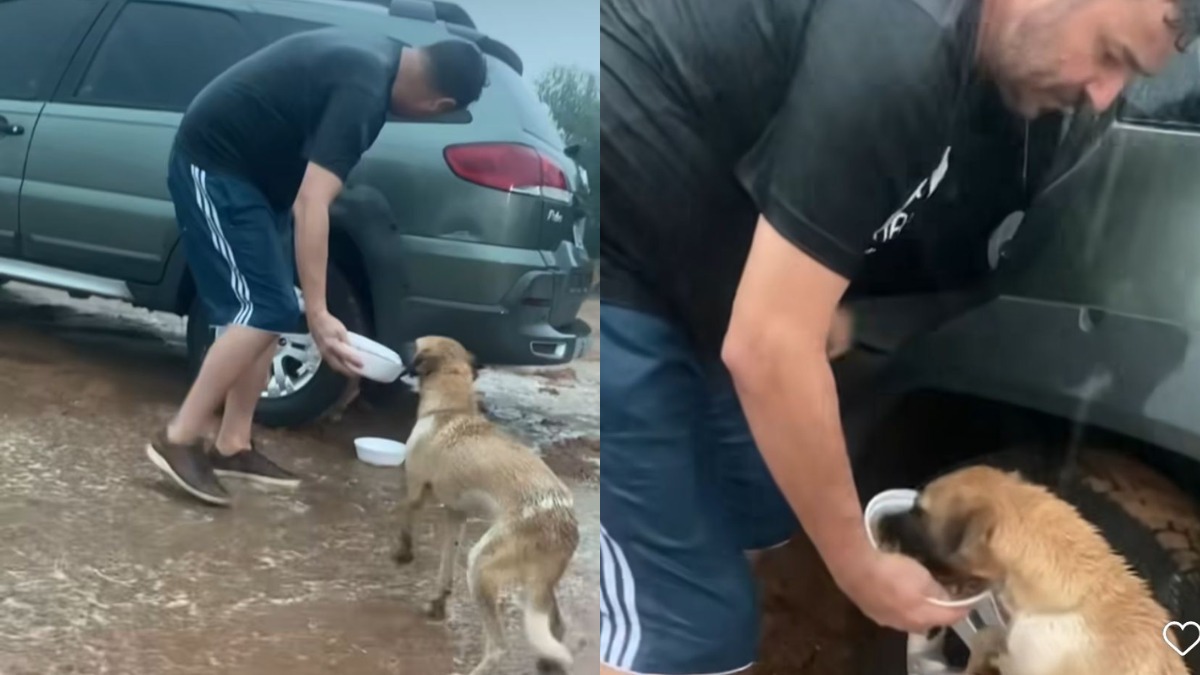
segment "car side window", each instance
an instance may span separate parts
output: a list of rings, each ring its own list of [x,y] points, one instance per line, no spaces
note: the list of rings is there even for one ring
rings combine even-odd
[[[59,74],[56,65],[83,22],[93,16],[96,4],[90,0],[0,0],[0,99],[30,100],[45,96],[56,83],[48,81]]]
[[[262,14],[254,14],[246,18],[246,22],[254,31],[261,44],[265,45],[270,44],[296,33],[324,28],[330,25],[295,18]]]
[[[96,53],[76,92],[75,101],[80,103],[183,112],[203,87],[229,67],[254,51],[255,42],[235,14],[220,10],[140,1],[130,3],[124,8]]]
[[[1119,117],[1124,121],[1164,126],[1200,127],[1200,48],[1194,45],[1173,59],[1164,71],[1150,78],[1139,78],[1130,83],[1123,96]]]

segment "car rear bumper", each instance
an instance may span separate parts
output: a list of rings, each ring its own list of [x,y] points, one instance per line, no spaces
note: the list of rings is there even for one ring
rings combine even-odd
[[[411,324],[417,329],[414,335],[444,335],[456,338],[473,354],[481,365],[555,365],[569,362],[585,354],[592,344],[593,337],[590,325],[576,318],[568,327],[554,327],[537,315],[524,312],[509,313],[497,308],[465,306],[425,299],[414,299],[405,303],[404,310]]]
[[[565,240],[555,251],[528,251],[517,256],[512,250],[500,261],[488,247],[467,244],[441,249],[437,258],[423,257],[424,271],[409,273],[410,288],[420,289],[385,307],[376,306],[376,338],[394,348],[423,335],[443,335],[457,339],[474,354],[479,362],[494,365],[553,365],[569,362],[586,353],[592,343],[592,329],[576,317],[590,290],[593,267],[585,249]],[[455,300],[437,296],[440,284],[412,278],[413,273],[446,279],[433,269],[457,269],[463,270],[454,286]],[[482,302],[470,302],[458,298],[478,295]],[[509,283],[499,284],[500,279],[509,279]],[[387,297],[375,291],[375,298]]]

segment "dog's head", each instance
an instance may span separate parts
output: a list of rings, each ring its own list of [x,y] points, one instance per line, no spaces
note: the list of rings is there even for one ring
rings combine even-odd
[[[423,381],[435,375],[460,376],[470,382],[477,379],[479,370],[474,356],[459,342],[451,338],[439,336],[426,336],[416,340],[414,351],[407,371]]]
[[[970,595],[1005,577],[1006,569],[995,547],[998,525],[1012,513],[1005,505],[1019,502],[1020,496],[1013,494],[1024,484],[1019,476],[988,467],[976,466],[953,472],[935,480],[922,490],[914,507],[909,511],[884,517],[879,523],[877,535],[882,546],[914,558],[923,564],[939,582],[956,596]]]

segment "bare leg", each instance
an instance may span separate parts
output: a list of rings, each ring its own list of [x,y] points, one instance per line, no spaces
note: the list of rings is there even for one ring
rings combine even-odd
[[[236,381],[226,396],[222,421],[216,441],[216,448],[221,454],[231,455],[251,447],[254,414],[267,380],[276,350],[276,343],[273,339],[252,364]]]
[[[446,616],[446,602],[452,592],[455,564],[459,545],[465,533],[465,517],[460,513],[443,507],[443,516],[439,525],[439,536],[441,541],[440,566],[437,584],[437,595],[431,600],[427,610],[428,617],[435,620],[444,620]]]
[[[168,426],[167,437],[171,443],[188,444],[197,440],[211,428],[212,420],[219,405],[227,396],[238,380],[275,339],[274,334],[243,326],[230,326],[213,344],[208,353],[197,377],[177,414]]]
[[[423,486],[416,487],[410,482],[408,487],[409,491],[400,512],[400,545],[395,557],[397,563],[403,565],[409,564],[414,560],[412,531],[415,514],[423,505],[430,491]]]

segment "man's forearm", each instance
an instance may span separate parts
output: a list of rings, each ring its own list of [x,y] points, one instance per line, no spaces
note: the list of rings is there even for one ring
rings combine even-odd
[[[306,313],[321,313],[327,311],[326,300],[326,276],[328,256],[329,222],[328,208],[303,202],[298,200],[293,208],[296,221],[295,240],[295,252],[300,283],[303,293]]]
[[[729,360],[739,397],[756,442],[773,476],[810,537],[829,565],[837,564],[846,556],[855,556],[870,547],[862,522],[862,512],[847,453],[841,424],[835,382],[821,341],[775,337],[776,345],[764,343],[772,339],[759,333],[749,351],[736,350]]]

